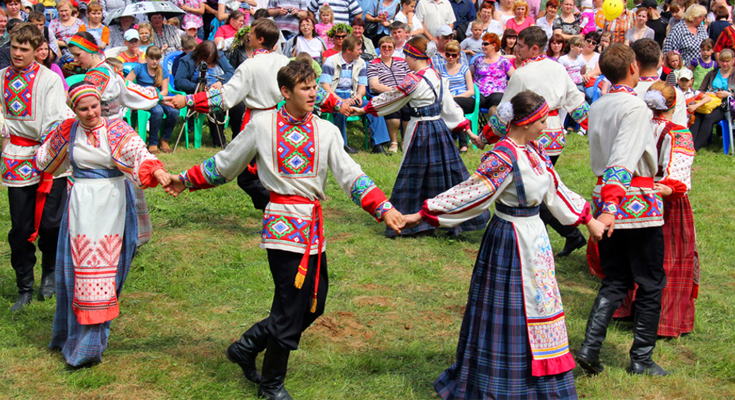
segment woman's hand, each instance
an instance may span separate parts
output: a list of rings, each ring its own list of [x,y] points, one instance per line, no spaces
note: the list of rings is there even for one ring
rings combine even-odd
[[[597,242],[602,239],[602,235],[604,234],[605,226],[603,223],[593,218],[586,225],[588,230],[590,234],[591,239],[595,242]]]
[[[221,89],[223,86],[222,82],[218,81],[216,82],[210,86],[210,89]]]
[[[467,132],[468,136],[473,144],[479,149],[484,149],[484,148],[486,144],[482,139],[480,136],[476,135],[469,130],[467,130]]]
[[[367,114],[366,113],[364,108],[352,107],[351,108],[351,115],[355,115],[360,116]]]
[[[721,98],[722,99],[726,98],[732,95],[731,92],[723,90],[720,90],[716,92],[717,97]]]
[[[414,227],[420,224],[423,220],[423,219],[420,214],[421,213],[415,213],[413,214],[405,215],[403,216],[404,228],[409,229]]]
[[[167,186],[171,184],[170,174],[169,174],[164,170],[166,169],[157,169],[153,174],[154,176],[157,180],[160,185],[165,188]]]
[[[655,185],[654,183],[654,188],[659,191],[659,192],[662,197],[666,197],[670,196],[673,192],[673,191],[669,186],[657,183]]]

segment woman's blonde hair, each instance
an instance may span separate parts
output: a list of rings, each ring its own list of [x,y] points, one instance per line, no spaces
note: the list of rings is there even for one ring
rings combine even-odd
[[[68,0],[58,0],[56,6],[57,10],[63,6],[67,6],[72,12],[76,10],[76,6],[75,8],[72,3]]]
[[[146,59],[155,59],[160,60],[162,56],[162,52],[160,48],[156,46],[151,46],[147,48],[146,55]],[[158,88],[162,87],[163,81],[163,74],[162,65],[159,63],[156,68],[154,79],[154,86]]]
[[[454,40],[450,41],[446,44],[445,49],[447,51],[454,51],[459,52],[461,51],[460,44],[457,40]]]
[[[529,7],[528,3],[524,0],[516,0],[513,5],[513,12],[515,12],[516,8],[521,7],[525,7],[525,9],[524,18],[528,16],[529,12]]]
[[[708,13],[705,7],[698,4],[694,4],[689,7],[684,14],[683,19],[690,22],[699,17],[704,16]]]

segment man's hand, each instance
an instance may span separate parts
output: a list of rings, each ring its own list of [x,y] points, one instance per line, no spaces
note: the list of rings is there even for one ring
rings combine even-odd
[[[176,197],[182,192],[186,189],[186,187],[181,180],[178,175],[173,175],[169,174],[170,183],[166,186],[164,188],[167,193],[175,197]]]
[[[414,227],[420,224],[423,220],[419,212],[416,213],[407,215],[404,216],[404,228],[409,229]]]
[[[185,107],[186,107],[186,96],[182,95],[176,95],[171,98],[170,102],[170,106],[177,109],[181,109]]]
[[[394,230],[400,236],[401,230],[404,226],[404,216],[400,212],[395,209],[392,209],[384,214],[383,219],[387,226]]]
[[[169,174],[164,170],[166,169],[157,169],[153,174],[154,176],[157,180],[160,185],[165,188],[167,186],[171,184],[170,174]]]
[[[338,112],[348,117],[352,115],[352,109],[351,105],[347,100],[343,101]]]
[[[596,219],[600,222],[604,224],[604,227],[607,231],[607,235],[608,239],[612,235],[614,228],[615,221],[615,217],[614,215],[609,213],[604,212]]]

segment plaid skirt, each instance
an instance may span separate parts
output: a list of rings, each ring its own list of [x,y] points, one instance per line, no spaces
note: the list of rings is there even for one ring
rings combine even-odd
[[[407,149],[392,192],[390,200],[394,207],[404,215],[418,212],[422,207],[425,200],[432,198],[461,183],[468,179],[470,175],[453,143],[450,130],[442,119],[418,121],[410,144]],[[484,229],[490,217],[489,212],[485,211],[482,215],[451,228],[443,228],[455,234],[465,231]],[[401,235],[411,235],[424,231],[435,230],[425,221],[413,228],[404,229]],[[396,232],[386,227],[386,236],[395,236]]]
[[[145,197],[143,190],[137,187],[128,181],[126,181],[126,185],[130,187],[134,193],[135,207],[137,217],[138,235],[137,241],[139,246],[141,246],[149,241],[152,233],[152,227]]]
[[[72,366],[77,367],[93,362],[100,362],[102,354],[106,348],[109,335],[110,321],[101,324],[89,325],[83,325],[79,324],[72,307],[74,296],[74,268],[71,251],[71,245],[69,236],[68,203],[61,222],[57,251],[56,264],[56,309],[52,329],[52,339],[49,345],[50,349],[61,349],[67,363]],[[116,291],[119,298],[135,252],[138,234],[134,195],[132,189],[132,185],[126,184],[125,232],[116,277]]]
[[[688,196],[684,196],[676,200],[669,200],[664,197],[664,223],[663,230],[665,247],[664,260],[664,266],[667,282],[662,292],[661,303],[661,314],[658,331],[658,336],[667,337],[677,337],[684,333],[688,333],[693,330],[695,317],[695,308],[694,301],[698,296],[700,268],[693,214]],[[615,314],[614,318],[623,318],[631,316],[635,295],[635,287],[628,292],[622,304]]]
[[[557,399],[575,399],[577,395],[572,371],[556,375],[533,378],[531,371],[532,356],[529,343],[524,304],[520,257],[513,224],[494,215],[487,228],[473,272],[467,304],[460,332],[455,364],[443,372],[434,383],[435,389],[443,399]]]

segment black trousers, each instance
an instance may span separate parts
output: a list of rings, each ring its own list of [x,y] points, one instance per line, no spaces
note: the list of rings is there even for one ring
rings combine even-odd
[[[316,310],[315,314],[310,312],[315,285],[318,256],[314,255],[310,256],[308,270],[304,284],[300,290],[293,285],[303,254],[278,250],[268,249],[268,259],[275,286],[274,296],[269,317],[257,324],[265,324],[269,340],[277,342],[280,347],[291,350],[297,350],[302,333],[324,312],[328,289],[328,275],[326,254],[322,253],[321,267]]]
[[[35,206],[38,184],[30,186],[22,187],[9,187],[8,192],[11,227],[8,237],[11,253],[11,263],[16,273],[16,279],[19,293],[32,292],[34,280],[33,269],[36,263],[35,245],[28,240],[34,231],[35,213]],[[67,201],[67,179],[54,179],[51,191],[47,196],[39,227],[38,246],[42,253],[42,264],[43,274],[47,275],[54,272],[55,268],[56,253],[60,224]]]
[[[606,233],[598,244],[601,267],[606,276],[603,280],[598,296],[608,299],[612,308],[617,309],[634,283],[638,284],[636,295],[635,307],[637,315],[656,315],[648,321],[656,321],[656,326],[650,327],[655,335],[661,310],[661,293],[666,284],[666,278],[663,266],[664,250],[663,232],[661,227],[634,229],[615,229],[610,239]]]
[[[251,173],[247,168],[237,178],[237,185],[250,196],[256,209],[264,210],[270,200],[270,192],[266,189],[264,187],[258,177],[257,173]],[[255,157],[250,163],[251,166],[255,164]]]
[[[709,114],[705,114],[695,113],[695,120],[690,129],[693,135],[694,142],[694,146],[697,151],[707,143],[712,134],[713,129],[715,125],[725,118],[724,113],[721,108],[718,107]]]
[[[545,224],[550,226],[561,236],[568,240],[578,237],[584,238],[582,234],[576,226],[564,225],[551,213],[546,204],[542,202],[540,206],[540,217]],[[559,157],[560,156],[549,156],[554,166]]]

